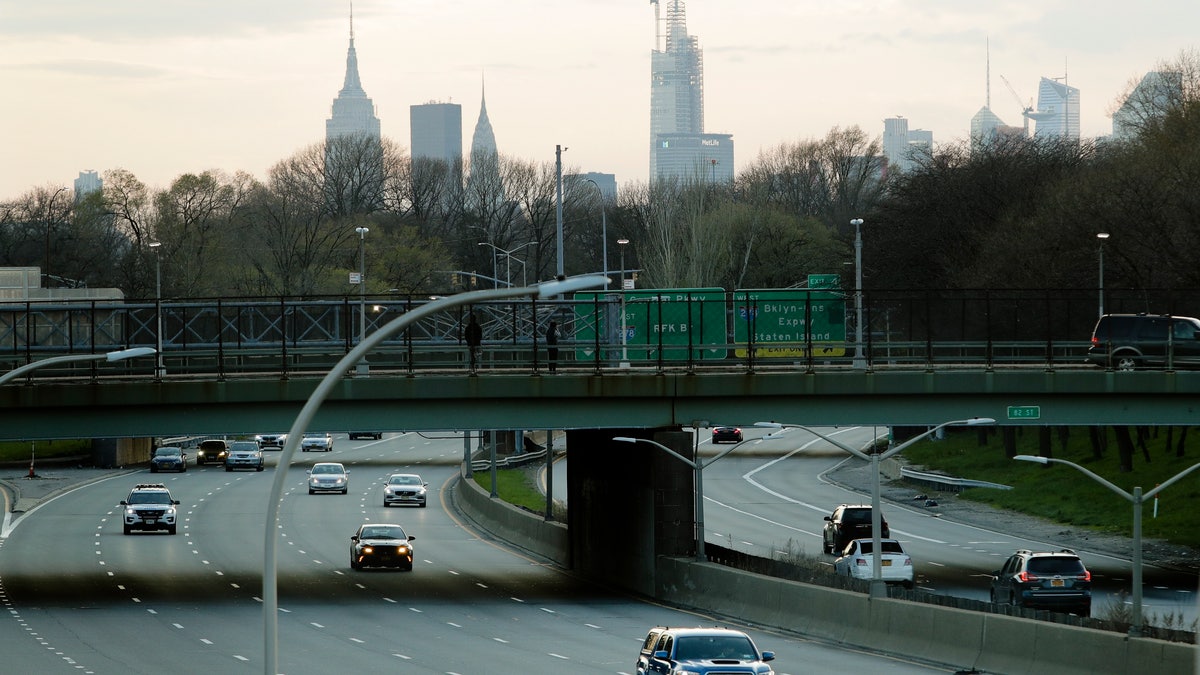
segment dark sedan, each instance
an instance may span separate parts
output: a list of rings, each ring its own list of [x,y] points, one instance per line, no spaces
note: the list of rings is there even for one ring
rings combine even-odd
[[[351,537],[350,556],[350,568],[357,570],[366,567],[394,567],[409,571],[413,569],[414,552],[411,542],[416,538],[405,533],[401,526],[393,524],[368,524],[361,525],[356,533]]]
[[[188,460],[187,455],[180,447],[161,447],[156,449],[150,463],[150,471],[154,473],[165,470],[184,472],[187,470],[187,466]]]
[[[740,428],[728,426],[721,426],[712,428],[712,443],[716,444],[729,442],[734,443],[739,443],[743,441],[743,434]]]

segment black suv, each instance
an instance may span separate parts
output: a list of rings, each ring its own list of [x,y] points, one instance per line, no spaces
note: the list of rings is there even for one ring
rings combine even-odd
[[[144,483],[135,485],[126,499],[119,503],[124,507],[123,520],[123,531],[127,536],[134,530],[165,530],[173,536],[177,531],[177,518],[176,507],[180,501],[173,500],[167,487],[161,483]]]
[[[1023,549],[1015,552],[1006,562],[1002,569],[993,572],[990,596],[992,602],[1030,608],[1050,610],[1077,614],[1085,617],[1090,616],[1091,600],[1091,574],[1073,550],[1065,549],[1055,552],[1035,552]]]
[[[740,631],[726,628],[673,628],[660,626],[651,629],[643,642],[635,669],[636,675],[689,673],[695,675],[772,675],[773,671],[768,662],[775,658],[772,651],[759,651],[749,636]]]
[[[1200,319],[1181,316],[1141,314],[1109,314],[1100,317],[1094,328],[1086,358],[1089,363],[1121,371],[1130,371],[1142,367],[1200,366]]]
[[[854,505],[842,504],[836,508],[830,516],[826,516],[823,531],[823,553],[828,554],[843,551],[850,541],[855,539],[872,538],[871,523],[872,507],[868,505]],[[881,538],[890,538],[890,530],[886,520],[881,517]]]

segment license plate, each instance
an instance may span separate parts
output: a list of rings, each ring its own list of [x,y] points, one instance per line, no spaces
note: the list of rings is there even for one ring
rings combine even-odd
[[[891,566],[892,562],[891,560],[882,560],[880,564],[884,567]]]
[[[1051,587],[1063,587],[1065,584],[1064,580],[1060,579],[1051,579]]]

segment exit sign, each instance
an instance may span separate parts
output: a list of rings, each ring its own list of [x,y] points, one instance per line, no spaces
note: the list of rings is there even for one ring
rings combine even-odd
[[[1040,419],[1040,406],[1009,406],[1007,409],[1007,418],[1011,420]]]

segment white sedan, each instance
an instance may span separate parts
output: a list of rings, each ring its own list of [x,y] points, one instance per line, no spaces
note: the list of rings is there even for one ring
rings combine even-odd
[[[304,452],[312,451],[329,452],[333,450],[333,439],[331,434],[327,433],[305,433],[302,438],[301,443],[301,450]]]
[[[837,574],[870,581],[873,577],[873,541],[868,537],[850,541],[840,556],[834,562],[834,569]],[[913,567],[911,559],[897,540],[891,539],[882,539],[881,576],[882,580],[888,583],[899,583],[910,589],[913,585]]]

